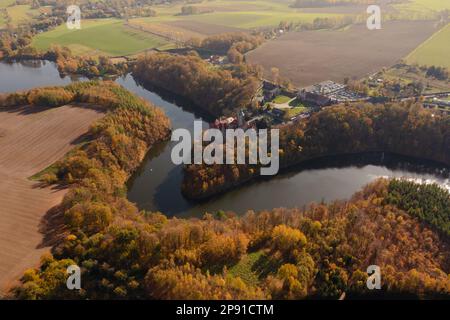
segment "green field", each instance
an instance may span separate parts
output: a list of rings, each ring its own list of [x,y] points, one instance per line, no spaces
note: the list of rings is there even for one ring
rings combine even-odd
[[[190,4],[188,5],[215,12],[241,12],[256,11],[279,12],[293,11],[295,10],[289,7],[289,3],[271,0],[210,0],[195,4]],[[176,3],[178,4],[162,5],[155,6],[158,16],[173,16],[181,12],[181,8],[187,4],[181,3]]]
[[[0,11],[0,28],[3,28],[5,26],[6,22],[4,18],[4,17]]]
[[[322,18],[336,16],[340,16],[333,14],[297,13],[295,12],[278,12],[248,11],[243,12],[214,12],[214,13],[191,16],[184,19],[206,23],[217,24],[230,27],[246,29],[250,29],[264,27],[271,27],[276,26],[282,21],[298,23],[299,22],[312,22],[318,17]]]
[[[157,17],[139,19],[148,23],[155,22],[184,21],[193,21],[235,28],[250,29],[277,26],[281,21],[290,22],[311,22],[316,18],[335,17],[342,16],[342,14],[322,13],[304,13],[297,9],[290,8],[288,2],[280,2],[264,0],[244,1],[218,0],[220,1],[209,1],[190,5],[213,12],[184,16],[179,15],[181,8],[184,4],[168,5],[155,6]]]
[[[405,59],[409,63],[416,63],[420,65],[426,65],[430,66],[432,65],[445,67],[450,68],[450,24],[449,24],[434,35],[415,50]]]
[[[175,21],[185,21],[193,23],[199,23],[200,28],[208,28],[202,23],[206,23],[212,28],[217,28],[217,33],[228,32],[228,27],[235,28],[248,29],[260,27],[277,26],[281,21],[306,22],[312,22],[315,18],[335,16],[334,14],[326,14],[304,13],[289,7],[288,2],[278,2],[270,0],[255,1],[218,0],[220,1],[208,1],[193,5],[213,12],[188,16],[179,16],[183,4],[167,5],[160,5],[153,7],[157,13],[157,17],[132,19],[142,26]],[[124,25],[124,21],[113,19],[94,20],[82,21],[82,30],[69,30],[63,25],[53,30],[37,36],[32,44],[37,48],[43,50],[47,49],[53,44],[69,47],[75,55],[104,55],[115,56],[132,55],[147,49],[156,48],[165,49],[173,46],[164,34],[155,32],[151,33]],[[191,31],[185,29],[188,36]],[[163,24],[165,26],[170,30],[170,26]]]
[[[426,71],[422,70],[419,68],[414,69],[407,65],[398,64],[386,70],[381,72],[377,77],[384,79],[386,81],[399,83],[404,86],[408,85],[415,82],[420,82],[425,84],[424,93],[427,94],[431,94],[435,93],[446,92],[450,90],[450,82],[445,80],[439,80],[432,77],[426,77]],[[370,94],[377,94],[377,91],[374,91]]]
[[[307,112],[309,109],[303,106],[298,106],[300,107],[296,107],[289,109],[286,110],[285,119],[288,120],[294,117],[295,117],[300,114]]]
[[[283,104],[288,102],[293,99],[287,96],[281,95],[280,95],[276,97],[275,98],[273,101],[274,103],[279,104]]]
[[[36,10],[31,9],[31,6],[27,5],[15,5],[17,6],[8,7],[6,8],[8,15],[11,19],[12,26],[13,25],[18,25],[22,23],[26,23],[32,20],[34,16],[38,14],[38,11]]]
[[[257,253],[252,253],[245,256],[237,264],[233,266],[229,269],[229,273],[234,276],[242,279],[246,284],[255,286],[259,284],[260,281],[258,272],[255,270],[255,266],[259,259],[262,257],[263,253],[261,252],[255,252]]]
[[[450,1],[448,0],[410,0],[410,1],[403,3],[394,5],[398,10],[402,9],[412,11],[422,12],[437,11],[441,11],[445,9],[450,9]]]
[[[76,55],[101,55],[118,56],[134,54],[144,50],[158,47],[167,46],[168,43],[164,39],[139,31],[126,27],[123,21],[115,19],[103,19],[99,20],[88,20],[82,21],[82,30],[69,30],[65,24],[51,31],[39,35],[34,39],[33,44],[36,48],[43,50],[47,49],[52,45],[59,45],[69,47]]]
[[[15,0],[0,0],[0,8],[4,8],[9,6],[15,3]]]

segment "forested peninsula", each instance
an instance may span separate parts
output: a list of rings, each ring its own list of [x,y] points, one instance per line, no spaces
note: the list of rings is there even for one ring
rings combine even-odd
[[[325,108],[302,121],[280,127],[280,167],[284,168],[310,160],[328,156],[374,152],[386,152],[416,158],[429,160],[450,165],[450,116],[446,114],[438,114],[426,109],[420,103],[404,102],[400,103],[378,104],[362,103],[339,105]],[[223,192],[258,177],[260,172],[259,167],[254,165],[203,165],[186,165],[182,189],[185,196],[192,199],[203,199]]]

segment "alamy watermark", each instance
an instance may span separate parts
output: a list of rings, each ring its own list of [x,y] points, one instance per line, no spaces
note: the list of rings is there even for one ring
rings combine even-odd
[[[67,20],[66,25],[69,30],[77,30],[81,29],[81,10],[79,6],[75,5],[71,5],[67,8],[66,13],[69,15]]]
[[[367,13],[371,15],[367,18],[367,28],[370,30],[379,30],[382,28],[381,23],[381,10],[380,6],[376,5],[370,5],[367,9]]]
[[[81,270],[79,266],[76,265],[72,265],[67,268],[66,273],[69,275],[66,281],[66,285],[69,290],[80,290],[81,288]]]
[[[205,164],[209,165],[218,164],[226,164],[228,165],[239,164],[261,165],[260,174],[265,176],[278,174],[279,168],[279,129],[271,129],[269,135],[269,130],[265,129],[249,129],[245,131],[242,129],[229,129],[222,131],[218,129],[211,129],[203,130],[202,121],[194,121],[194,135],[193,138],[190,131],[182,128],[174,130],[171,140],[177,143],[172,150],[171,157],[173,163],[177,165],[185,164]],[[205,146],[205,142],[210,144]]]
[[[367,288],[370,290],[375,290],[373,289],[381,290],[381,270],[379,266],[375,265],[372,265],[367,268],[367,274],[369,275],[366,282]]]

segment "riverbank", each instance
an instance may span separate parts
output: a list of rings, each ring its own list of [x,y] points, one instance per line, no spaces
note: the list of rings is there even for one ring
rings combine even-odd
[[[116,219],[115,215],[137,213],[125,199],[124,184],[139,165],[150,148],[161,141],[168,139],[170,132],[170,122],[162,111],[144,101],[112,82],[81,82],[62,87],[40,88],[5,96],[0,104],[12,106],[0,108],[0,120],[0,151],[0,174],[7,185],[0,185],[1,198],[5,210],[0,217],[0,231],[9,237],[0,240],[0,251],[1,288],[4,293],[11,281],[16,280],[28,268],[36,265],[41,255],[60,243],[77,228],[85,227],[85,232],[91,232]],[[22,181],[28,178],[40,171],[38,182],[30,180],[17,184],[14,174],[23,174]],[[82,110],[74,110],[69,104],[79,105]],[[25,101],[31,105],[17,106]],[[15,115],[21,119],[9,119]]]
[[[276,182],[270,183],[282,177],[290,177],[299,175],[305,170],[305,174],[309,172],[317,174],[317,179],[327,171],[336,170],[361,170],[361,174],[375,174],[376,171],[382,172],[381,167],[385,167],[385,174],[378,173],[380,177],[388,178],[390,174],[400,179],[403,173],[405,178],[409,175],[409,179],[417,181],[432,181],[432,176],[442,172],[442,181],[449,180],[450,176],[450,165],[441,162],[437,162],[433,160],[381,151],[368,151],[364,152],[345,154],[335,154],[315,157],[295,163],[288,164],[281,167],[279,173],[274,177],[256,174],[228,185],[224,183],[223,187],[212,191],[208,194],[202,194],[196,197],[186,194],[182,191],[183,196],[190,201],[198,201],[199,204],[205,204],[212,200],[221,198],[230,192],[250,188],[259,184],[263,185],[268,183],[271,185]],[[342,179],[341,175],[331,175],[331,171],[329,178],[338,179]],[[316,186],[310,179],[310,177],[305,177],[310,183],[309,187]],[[446,184],[442,187],[450,191],[450,184]],[[347,198],[344,196],[338,197],[334,196],[335,200]],[[368,169],[364,170],[362,169],[369,167],[375,172],[371,173]],[[321,197],[315,200],[320,201],[325,198]],[[283,192],[274,192],[282,196]],[[429,171],[422,169],[429,168]],[[354,174],[354,171],[347,174]],[[335,187],[340,187],[336,183]],[[305,188],[309,186],[304,184]],[[426,177],[419,175],[426,175]],[[360,185],[363,187],[364,183]],[[413,173],[417,170],[416,174]]]
[[[250,108],[253,104],[253,99],[258,88],[259,83],[255,68],[245,65],[230,65],[225,68],[214,67],[199,57],[195,52],[184,56],[165,53],[152,53],[139,57],[133,69],[133,76],[142,83],[152,85],[170,92],[189,101],[202,110],[216,117],[235,114],[240,109]]]
[[[407,181],[380,179],[362,189],[348,201],[314,204],[303,209],[277,209],[256,213],[252,211],[241,217],[228,213],[205,214],[202,219],[169,219],[160,213],[130,214],[115,221],[101,231],[90,234],[74,233],[67,238],[64,245],[55,250],[55,257],[46,257],[40,268],[29,272],[21,287],[16,290],[19,299],[120,299],[212,299],[337,299],[344,293],[348,299],[368,299],[375,296],[366,286],[368,265],[376,265],[384,270],[385,281],[375,297],[387,299],[403,298],[426,299],[447,299],[450,293],[450,283],[448,276],[449,192],[432,185],[420,186]],[[83,290],[65,290],[65,278],[55,282],[55,276],[66,270],[67,266],[74,263],[81,265],[83,274]]]
[[[0,62],[9,63],[18,63],[32,61],[49,61],[55,63],[61,76],[61,77],[72,76],[85,77],[89,79],[102,79],[106,80],[110,79],[114,79],[129,72],[131,67],[131,63],[127,61],[123,62],[113,63],[111,59],[104,57],[95,58],[89,57],[74,56],[68,48],[55,47],[47,51],[41,52],[33,50],[24,52],[20,52],[9,55],[8,56],[0,57]]]
[[[69,154],[59,166],[60,178],[75,184],[64,199],[65,227],[64,241],[53,249],[54,258],[45,255],[40,268],[29,271],[16,297],[27,299],[122,299],[174,298],[173,292],[190,293],[179,298],[198,298],[206,292],[205,287],[199,288],[195,284],[202,283],[212,285],[218,281],[224,285],[213,289],[220,297],[240,299],[251,297],[275,298],[283,292],[266,291],[265,278],[256,284],[242,285],[242,278],[233,272],[241,267],[248,255],[260,254],[262,258],[274,257],[276,262],[289,264],[296,261],[283,260],[278,253],[271,251],[272,233],[281,223],[289,228],[278,228],[276,234],[304,232],[308,239],[307,254],[314,258],[313,262],[306,256],[298,261],[303,266],[311,266],[311,261],[321,273],[313,279],[315,285],[303,287],[308,291],[297,292],[312,297],[328,297],[353,288],[351,280],[337,287],[332,282],[323,280],[330,275],[342,279],[353,279],[355,268],[360,267],[360,262],[341,258],[356,255],[346,251],[337,256],[329,256],[319,243],[339,248],[354,248],[361,259],[371,257],[370,263],[383,263],[363,245],[383,236],[386,249],[408,244],[391,253],[398,264],[386,265],[397,279],[416,279],[416,274],[402,267],[401,258],[413,253],[415,257],[423,254],[412,267],[421,270],[420,277],[426,277],[427,282],[406,290],[420,296],[427,284],[427,293],[443,294],[441,277],[435,273],[438,267],[448,273],[441,261],[429,257],[441,257],[435,252],[449,252],[434,232],[432,237],[438,248],[430,247],[430,230],[403,212],[388,206],[378,207],[372,192],[365,189],[364,199],[359,196],[356,202],[340,202],[344,211],[340,211],[333,200],[348,198],[363,186],[381,176],[391,177],[392,171],[383,169],[386,163],[373,167],[364,167],[344,161],[340,169],[329,168],[320,173],[314,171],[298,174],[294,180],[291,175],[276,177],[266,184],[254,185],[245,192],[241,189],[231,191],[226,197],[209,204],[208,208],[191,205],[176,212],[179,218],[171,219],[157,212],[170,212],[160,209],[142,211],[128,200],[124,184],[141,163],[141,171],[129,189],[139,190],[147,201],[165,201],[182,206],[186,205],[178,197],[180,172],[182,168],[172,165],[170,161],[171,143],[159,144],[155,142],[157,131],[144,129],[153,127],[157,121],[144,117],[136,121],[127,108],[114,108],[109,119],[100,121],[93,126],[94,138],[81,153]],[[37,86],[54,85],[63,81],[53,69],[53,63],[44,68],[1,68],[0,77],[6,78],[6,87],[15,91]],[[116,81],[122,85],[164,109],[176,127],[190,128],[196,115],[138,86],[130,75]],[[67,291],[65,281],[53,281],[66,272],[67,265],[80,264],[83,275],[83,291]],[[282,206],[299,207],[306,203],[322,201],[326,197],[332,205],[312,205],[308,214],[296,209],[286,210],[273,208]],[[244,217],[217,211],[221,209],[228,210],[227,204],[242,206],[239,211],[269,209],[257,214],[251,211]],[[142,138],[152,144],[155,154],[142,163],[142,157],[148,149],[138,142]],[[436,170],[430,170],[428,175],[418,170],[417,177],[443,183],[447,180],[439,180]],[[221,269],[224,260],[230,271],[227,277],[204,271]],[[398,234],[387,231],[384,225],[402,221]],[[412,176],[412,170],[405,168],[394,173],[397,177]],[[173,281],[172,275],[195,280],[191,282]],[[349,208],[349,224],[341,224],[346,213]],[[262,251],[248,246],[248,242],[261,245]],[[177,265],[168,268],[167,259],[173,258]],[[411,235],[405,243],[395,240],[405,235]],[[120,98],[131,97],[117,87]],[[276,277],[278,268],[277,264],[269,273]],[[78,83],[73,86],[88,87],[90,83]],[[247,196],[239,199],[233,198],[233,193]],[[355,204],[358,209],[358,219],[354,219]],[[401,282],[394,281],[400,290],[404,290]],[[371,227],[371,235],[368,241],[367,225]],[[24,81],[13,82],[20,74]],[[335,237],[348,234],[349,240]],[[205,219],[181,219],[187,217],[201,217]],[[343,190],[349,194],[331,194]],[[364,235],[360,236],[360,227],[364,227]],[[104,86],[91,92],[102,92]],[[440,291],[433,283],[441,284]],[[331,269],[329,263],[339,267]]]
[[[429,160],[450,166],[450,130],[448,123],[450,116],[445,114],[434,114],[431,110],[424,109],[421,105],[408,103],[395,103],[383,105],[358,104],[329,107],[315,114],[310,118],[298,123],[281,128],[280,135],[280,168],[287,168],[297,164],[326,156],[372,152],[382,152]],[[246,183],[259,176],[259,167],[248,165],[214,165],[210,166],[202,165],[188,165],[185,169],[182,191],[187,198],[194,200],[204,199],[224,192],[239,185]]]
[[[273,179],[256,179],[205,201],[189,201],[180,193],[183,177],[183,167],[174,165],[171,160],[171,153],[174,143],[168,142],[152,149],[128,183],[127,198],[142,210],[153,212],[164,212],[167,216],[188,217],[202,217],[205,212],[232,211],[242,215],[249,210],[261,211],[281,207],[302,207],[312,202],[333,201],[340,199],[348,199],[354,193],[369,183],[380,177],[393,178],[406,178],[431,181],[444,186],[450,186],[448,177],[441,174],[442,168],[434,168],[431,164],[410,162],[406,159],[388,158],[384,161],[365,159],[357,159],[341,158],[333,160],[315,161],[286,169]],[[87,81],[85,78],[61,78],[53,62],[30,61],[21,63],[9,64],[0,63],[0,91],[21,91],[36,87],[66,85],[75,80]],[[172,122],[173,129],[181,128],[192,130],[194,121],[204,121],[204,126],[211,122],[211,118],[205,113],[200,112],[199,108],[191,106],[185,100],[170,94],[142,84],[134,80],[131,75],[117,78],[116,82],[140,97],[163,109]]]

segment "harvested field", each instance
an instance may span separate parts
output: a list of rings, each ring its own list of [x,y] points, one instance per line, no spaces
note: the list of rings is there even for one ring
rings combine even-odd
[[[351,5],[347,6],[331,6],[327,7],[305,8],[298,8],[299,11],[305,13],[330,13],[351,14],[365,14],[367,9],[367,6],[359,5],[355,5],[349,6]]]
[[[327,6],[312,8],[298,8],[301,12],[308,13],[332,13],[349,14],[353,14],[366,15],[368,4],[364,5],[356,4],[350,4],[346,5]],[[374,0],[369,3],[371,4],[380,6],[382,12],[387,13],[398,12],[391,4],[391,0]]]
[[[178,21],[166,22],[167,25],[191,31],[200,34],[207,35],[205,36],[213,35],[230,32],[241,32],[246,30],[244,29],[237,28],[221,25],[219,25],[201,22],[192,21],[186,20],[180,20]]]
[[[183,28],[178,27],[169,23],[149,23],[139,19],[135,19],[128,23],[127,26],[142,31],[147,32],[151,34],[156,35],[170,41],[180,41],[184,42],[189,40],[193,38],[197,38],[201,39],[205,37],[204,34],[193,31]]]
[[[238,31],[235,29],[244,29],[248,30],[278,26],[280,22],[294,22],[311,23],[317,18],[342,18],[347,14],[314,12],[309,13],[290,7],[292,1],[266,0],[210,0],[210,1],[198,3],[191,3],[189,5],[197,8],[201,14],[184,15],[180,15],[181,9],[186,4],[178,3],[171,5],[157,5],[154,8],[157,13],[156,17],[142,18],[139,19],[149,23],[160,23],[165,22],[169,24],[177,22],[171,26],[176,26],[188,30],[208,35],[234,31]]]
[[[31,181],[29,177],[43,170],[62,157],[72,148],[87,131],[91,123],[102,116],[101,112],[91,108],[76,106],[65,106],[54,109],[46,109],[34,107],[24,107],[9,109],[1,109],[0,114],[0,297],[6,294],[9,287],[22,275],[25,270],[38,264],[40,256],[49,249],[50,241],[44,234],[48,227],[47,222],[52,217],[51,210],[61,202],[66,190],[40,186],[39,183]]]
[[[288,78],[298,86],[306,86],[326,80],[330,80],[342,82],[346,78],[360,78],[386,67],[391,66],[406,56],[436,31],[433,22],[429,21],[384,22],[382,30],[369,31],[365,25],[357,25],[344,30],[317,31],[297,32],[289,33],[273,41],[268,42],[249,54],[248,59],[251,63],[262,64],[269,77],[272,66],[279,68],[281,76]]]

